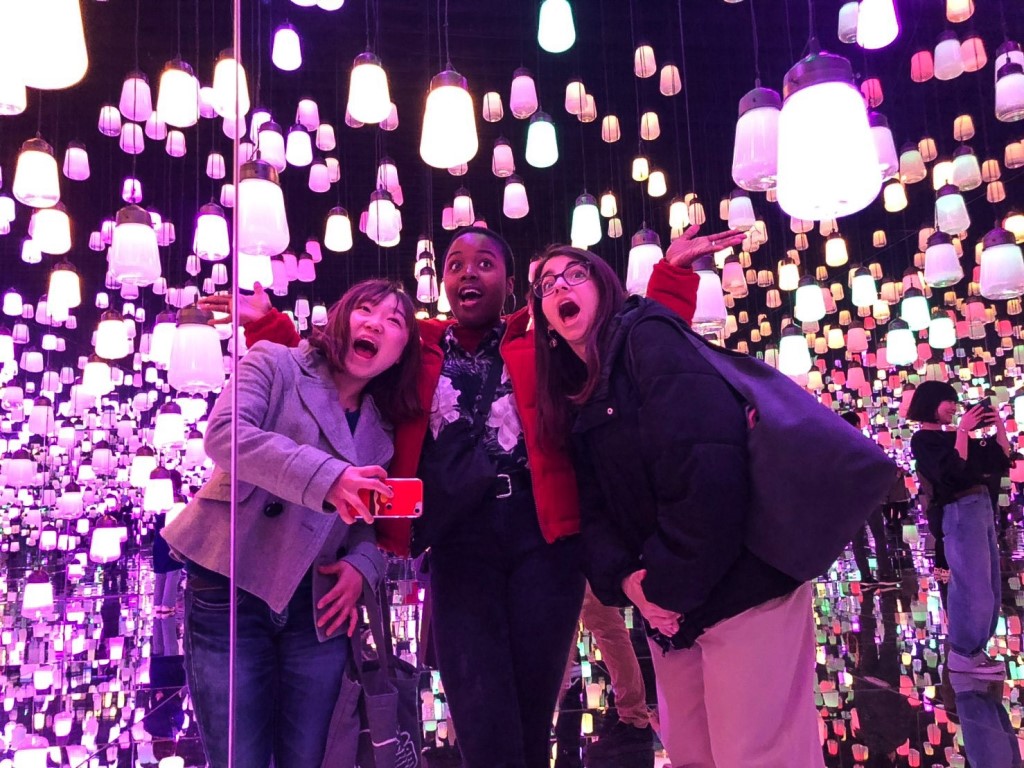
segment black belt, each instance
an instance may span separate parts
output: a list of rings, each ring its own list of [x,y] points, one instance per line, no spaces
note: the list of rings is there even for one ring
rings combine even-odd
[[[504,499],[509,497],[515,493],[529,490],[532,486],[531,475],[529,471],[525,469],[518,469],[507,472],[497,474],[495,480],[493,488],[493,497],[497,499]]]

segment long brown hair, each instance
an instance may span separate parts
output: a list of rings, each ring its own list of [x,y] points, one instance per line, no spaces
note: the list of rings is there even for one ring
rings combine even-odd
[[[531,291],[529,295],[534,319],[537,369],[537,397],[540,440],[547,446],[558,449],[566,444],[574,409],[588,400],[596,388],[601,371],[602,355],[611,320],[624,304],[625,295],[621,282],[611,266],[591,252],[566,245],[551,245],[541,255],[535,270],[535,283],[542,275],[545,264],[552,258],[563,256],[590,265],[590,278],[597,286],[598,304],[592,326],[586,340],[586,363],[582,361],[551,328],[543,312],[541,298]]]
[[[384,279],[370,279],[358,283],[349,288],[329,310],[326,324],[321,328],[314,328],[308,343],[323,355],[330,369],[336,372],[345,372],[344,357],[351,340],[350,318],[353,311],[363,303],[376,305],[392,296],[396,298],[406,323],[407,338],[400,357],[396,363],[370,381],[363,391],[373,396],[374,402],[384,417],[393,424],[420,416],[422,408],[417,392],[417,384],[421,363],[421,342],[413,303],[399,284]]]

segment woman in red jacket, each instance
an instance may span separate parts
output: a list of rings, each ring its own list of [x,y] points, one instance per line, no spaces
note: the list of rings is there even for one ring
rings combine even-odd
[[[455,321],[421,320],[423,363],[419,389],[425,416],[397,426],[391,477],[421,475],[430,498],[432,485],[444,487],[448,496],[458,494],[460,477],[431,472],[448,449],[444,432],[457,422],[472,422],[476,404],[495,365],[502,369],[484,418],[483,447],[494,465],[495,481],[487,498],[433,541],[429,555],[433,609],[432,629],[439,665],[465,768],[542,768],[548,765],[550,727],[566,657],[580,609],[584,586],[578,555],[579,508],[575,478],[568,453],[540,445],[537,428],[535,350],[527,309],[502,317],[502,308],[513,293],[514,263],[511,249],[501,236],[487,228],[468,227],[456,234],[445,256],[443,278]],[[652,276],[648,293],[689,319],[692,315],[698,279],[688,267],[695,257],[737,244],[743,236],[735,231],[697,238],[695,227],[674,242]],[[250,343],[258,339],[295,345],[299,339],[291,320],[272,309],[260,290],[239,311]],[[401,555],[410,552],[410,526],[397,521],[378,521],[378,544]]]

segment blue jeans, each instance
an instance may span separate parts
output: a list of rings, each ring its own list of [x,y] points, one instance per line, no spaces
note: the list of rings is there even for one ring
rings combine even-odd
[[[236,657],[229,661],[229,588],[226,578],[221,581],[191,574],[186,581],[184,647],[186,674],[198,726],[210,768],[228,768],[228,711],[229,667],[234,661],[236,692],[234,706],[235,737],[234,766],[241,768],[267,768],[273,758],[274,768],[317,768],[323,757],[330,722],[351,650],[350,641],[344,633],[323,643],[318,642],[314,621],[312,586],[304,579],[283,613],[274,613],[264,601],[239,589]]]
[[[982,690],[955,692],[956,705],[961,725],[965,752],[972,766],[1000,768],[1015,768],[1021,765],[1020,754],[1015,734],[998,693],[992,694]]]
[[[948,612],[949,640],[953,650],[963,655],[970,656],[983,651],[996,629],[1001,601],[1001,584],[998,546],[990,497],[987,491],[978,491],[946,505],[943,511],[943,533],[950,572],[948,595]]]

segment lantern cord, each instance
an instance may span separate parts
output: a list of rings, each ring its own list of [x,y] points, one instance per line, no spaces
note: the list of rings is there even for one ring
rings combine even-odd
[[[439,66],[444,60],[444,52],[442,40],[441,8],[441,0],[437,0],[436,9],[437,36],[438,52],[438,58]]]
[[[683,0],[677,0],[677,10],[680,40],[682,79],[687,129],[687,138],[691,177],[691,189],[696,192],[695,167],[693,161],[693,149],[692,126],[690,111],[689,94],[687,75],[684,28],[683,19]]]
[[[1001,29],[1005,40],[1009,40],[1009,30],[1006,18],[1005,7],[1005,0],[999,0],[998,6],[999,10]]]
[[[370,50],[370,2],[367,0],[364,5],[364,16],[366,35],[366,50]]]
[[[750,9],[751,23],[753,42],[752,52],[753,51],[755,75],[755,87],[761,87],[761,76],[759,56],[759,43],[756,16],[754,6],[756,0],[749,0],[748,4]]]
[[[809,35],[808,37],[807,48],[810,53],[818,53],[820,49],[816,34],[816,26],[814,10],[814,0],[807,0],[808,10]]]

